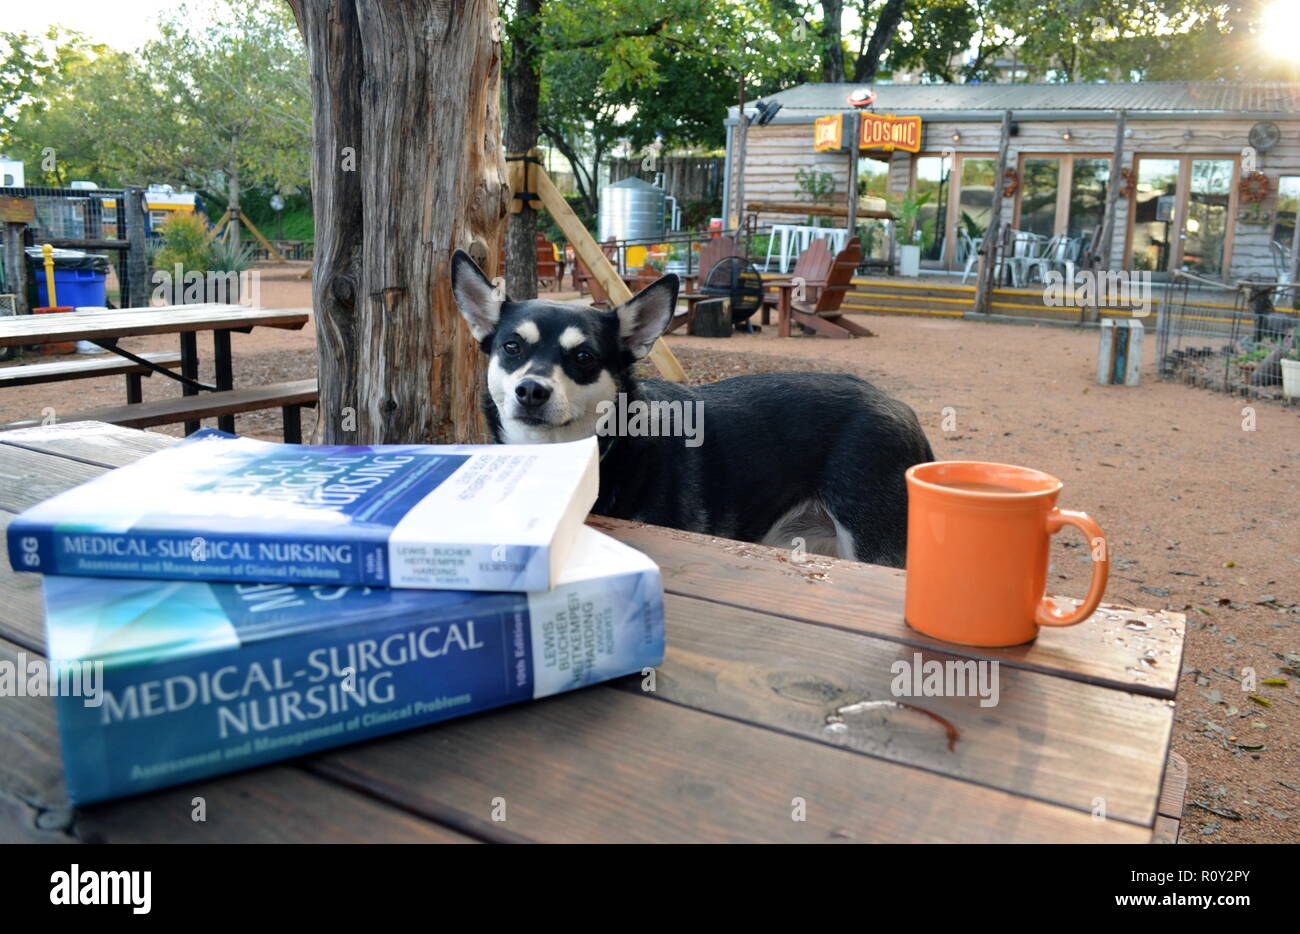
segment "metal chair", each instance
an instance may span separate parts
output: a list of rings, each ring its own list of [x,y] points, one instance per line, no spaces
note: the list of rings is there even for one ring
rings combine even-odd
[[[962,285],[966,283],[979,258],[979,250],[983,241],[984,237],[974,238],[964,230],[959,232],[961,249],[964,254],[965,264],[962,280]]]

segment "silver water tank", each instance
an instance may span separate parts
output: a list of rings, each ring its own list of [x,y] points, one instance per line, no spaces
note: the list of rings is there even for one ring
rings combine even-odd
[[[606,187],[601,191],[599,209],[599,239],[603,241],[610,238],[632,241],[659,242],[664,236],[665,194],[663,190],[636,177],[629,177]]]

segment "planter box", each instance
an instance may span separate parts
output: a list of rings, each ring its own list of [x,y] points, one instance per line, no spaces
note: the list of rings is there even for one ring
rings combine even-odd
[[[1300,360],[1282,359],[1280,363],[1282,372],[1282,382],[1283,394],[1290,398],[1300,398]]]
[[[899,246],[899,275],[906,277],[919,277],[920,247],[912,244],[907,244]]]

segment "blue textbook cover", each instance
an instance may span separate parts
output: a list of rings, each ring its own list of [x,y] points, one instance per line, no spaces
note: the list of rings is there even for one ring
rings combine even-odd
[[[143,792],[577,688],[661,664],[664,651],[662,590],[658,567],[642,553],[583,526],[553,591],[523,594],[256,584],[221,584],[59,577],[44,579],[49,656],[63,683],[80,687],[55,697],[69,797],[78,805]]]
[[[264,442],[206,428],[165,449],[64,492],[21,513],[6,532],[12,568],[55,575],[525,592],[550,588],[573,537],[597,498],[599,465],[595,438],[554,445],[461,445],[308,446]]]

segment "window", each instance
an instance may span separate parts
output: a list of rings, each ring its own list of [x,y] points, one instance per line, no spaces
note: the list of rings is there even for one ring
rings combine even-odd
[[[1046,237],[1053,237],[1056,233],[1057,215],[1061,162],[1059,158],[1025,158],[1023,165],[1019,228]]]
[[[1072,172],[1066,234],[1072,238],[1090,235],[1103,224],[1109,185],[1111,159],[1077,157],[1072,160]]]
[[[1278,181],[1277,203],[1271,239],[1289,251],[1294,241],[1294,235],[1298,210],[1300,206],[1300,176],[1281,176]]]
[[[1136,188],[1133,199],[1130,257],[1132,268],[1162,274],[1180,269],[1206,276],[1221,276],[1226,270],[1231,226],[1229,222],[1236,162],[1232,159],[1185,156],[1155,157],[1136,156]]]

